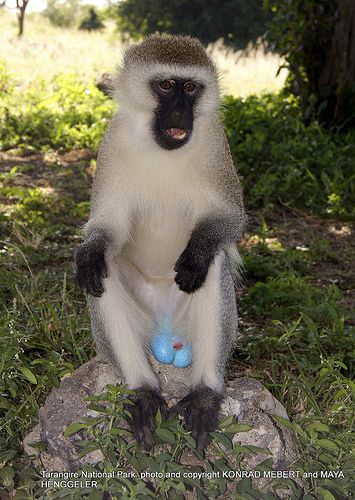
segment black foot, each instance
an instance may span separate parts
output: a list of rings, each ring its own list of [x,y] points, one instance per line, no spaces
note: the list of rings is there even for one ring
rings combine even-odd
[[[157,391],[145,388],[139,388],[136,395],[132,398],[135,404],[127,408],[131,414],[131,418],[130,422],[131,428],[139,445],[143,447],[147,452],[151,449],[154,443],[154,431],[156,426],[155,419],[156,414],[159,408],[164,419],[168,418],[169,413],[166,401]]]
[[[220,405],[223,399],[223,395],[207,387],[202,387],[191,392],[174,406],[171,411],[174,414],[178,414],[182,415],[184,419],[185,427],[189,430],[196,441],[198,450],[203,451],[209,442],[209,438],[208,433],[214,430],[217,426],[218,422]]]
[[[103,278],[107,278],[107,272],[104,254],[105,250],[104,243],[95,241],[95,244],[88,244],[84,243],[78,247],[75,255],[76,269],[76,273],[75,278],[80,287],[85,290],[92,296],[99,297],[103,294],[104,290],[103,284],[102,282]]]

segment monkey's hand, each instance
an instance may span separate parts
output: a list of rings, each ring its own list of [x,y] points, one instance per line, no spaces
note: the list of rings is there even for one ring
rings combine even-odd
[[[180,401],[170,410],[172,415],[179,414],[183,416],[186,429],[189,430],[196,441],[198,450],[203,451],[210,441],[208,433],[214,430],[217,426],[218,422],[220,405],[224,396],[208,387],[203,387],[192,391]]]
[[[104,290],[102,279],[107,277],[107,270],[105,260],[105,242],[102,240],[89,240],[78,247],[75,254],[76,272],[75,278],[80,287],[85,290],[91,295],[95,297],[99,297],[103,294]]]
[[[165,399],[155,390],[142,387],[142,388],[137,389],[137,394],[132,399],[135,405],[127,408],[131,415],[130,425],[132,430],[139,445],[143,447],[147,451],[151,449],[154,443],[154,433],[156,425],[155,420],[156,414],[159,408],[164,419],[168,418],[168,408]]]
[[[194,241],[193,236],[175,264],[174,269],[176,272],[175,280],[180,290],[181,290],[189,294],[194,292],[202,286],[206,279],[209,267],[214,258],[215,250],[206,242],[200,240],[199,242]]]

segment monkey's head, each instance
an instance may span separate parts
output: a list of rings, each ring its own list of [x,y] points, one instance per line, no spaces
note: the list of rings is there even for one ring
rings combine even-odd
[[[202,45],[197,39],[185,36],[159,35],[151,35],[142,42],[129,47],[125,54],[123,67],[117,81],[117,96],[119,100],[121,112],[128,120],[138,140],[150,137],[163,149],[170,150],[181,148],[204,127],[208,128],[208,119],[218,114],[219,100],[218,79],[215,66]]]

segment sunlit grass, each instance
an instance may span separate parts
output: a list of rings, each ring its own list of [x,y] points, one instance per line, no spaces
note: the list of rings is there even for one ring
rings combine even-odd
[[[122,45],[115,31],[115,26],[113,22],[107,24],[106,29],[101,33],[80,31],[76,29],[65,29],[52,26],[41,14],[35,13],[28,15],[26,19],[25,34],[21,40],[17,36],[17,19],[8,12],[0,12],[0,32],[2,32],[2,42],[0,46],[0,61],[6,61],[9,68],[14,74],[18,83],[27,85],[40,78],[50,79],[55,75],[62,73],[75,73],[86,83],[90,83],[98,77],[101,73],[113,71],[119,62],[122,54]]]
[[[253,94],[259,95],[268,92],[277,92],[283,87],[287,74],[287,69],[282,69],[278,75],[278,70],[282,63],[282,59],[276,54],[270,53],[265,53],[262,47],[253,50],[250,46],[247,51],[234,51],[225,47],[221,41],[219,41],[209,46],[209,52],[211,56],[216,63],[220,76],[221,90],[225,94],[244,97]]]
[[[100,33],[79,31],[75,28],[69,29],[57,28],[53,26],[39,13],[34,13],[27,16],[25,27],[25,36],[19,40],[17,36],[17,21],[15,15],[7,11],[0,11],[0,29],[2,42],[0,46],[0,61],[5,61],[10,69],[16,76],[17,83],[23,86],[41,78],[48,80],[58,73],[77,73],[85,83],[89,83],[96,79],[102,72],[114,72],[122,58],[123,46],[115,29],[114,21],[106,22],[106,29]],[[262,49],[256,51],[238,52],[226,48],[221,41],[210,45],[208,50],[215,61],[221,77],[221,86],[224,93],[239,96],[277,91],[283,86],[286,74],[286,69],[276,78],[277,71],[282,61],[279,56],[272,54],[264,54]]]

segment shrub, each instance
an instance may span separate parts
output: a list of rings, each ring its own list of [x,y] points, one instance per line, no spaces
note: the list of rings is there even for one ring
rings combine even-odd
[[[269,94],[261,97],[251,96],[246,99],[230,97],[225,98],[224,121],[234,157],[243,181],[245,195],[249,208],[271,207],[280,204],[299,207],[326,216],[338,216],[348,220],[354,216],[353,200],[354,196],[354,178],[353,159],[355,155],[355,131],[350,131],[345,134],[335,134],[323,129],[316,121],[307,127],[303,123],[299,105],[295,97],[282,94],[277,95]]]
[[[80,24],[79,29],[84,30],[90,31],[101,30],[104,26],[94,6],[89,7],[89,8],[87,13],[83,19]]]
[[[254,42],[266,32],[266,21],[271,18],[270,13],[262,10],[262,0],[230,0],[221,3],[217,1],[207,2],[200,0],[183,0],[166,2],[165,0],[147,0],[143,2],[136,0],[126,0],[118,3],[113,12],[118,19],[118,28],[125,35],[136,38],[157,32],[166,32],[174,34],[184,34],[198,37],[204,43],[213,42],[223,37],[226,43],[239,48],[245,48],[249,42]]]
[[[80,6],[78,0],[65,0],[64,2],[60,0],[47,0],[47,8],[43,11],[43,15],[49,19],[51,23],[55,26],[66,28],[73,26],[76,22],[80,12]]]
[[[107,119],[111,114],[114,107],[113,103],[102,94],[93,84],[85,85],[74,75],[61,75],[54,78],[49,86],[42,82],[32,87],[24,94],[17,92],[0,101],[0,146],[3,150],[18,147],[26,150],[51,148],[65,150],[76,148],[87,148],[96,149],[102,137],[107,123]]]

